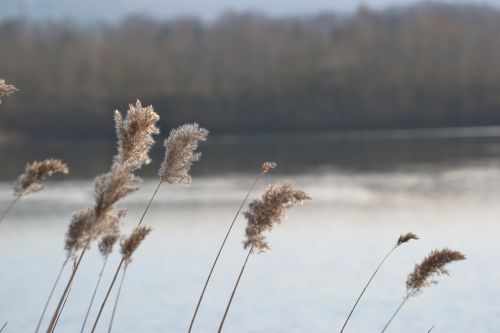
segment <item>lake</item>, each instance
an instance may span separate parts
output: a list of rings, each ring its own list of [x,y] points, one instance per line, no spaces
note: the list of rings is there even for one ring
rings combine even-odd
[[[402,135],[398,132],[370,135],[295,137],[262,137],[257,139],[215,138],[202,145],[203,159],[192,169],[193,183],[191,187],[163,185],[144,222],[155,229],[135,254],[126,276],[112,332],[186,332],[200,291],[225,232],[262,162],[268,160],[276,161],[280,166],[259,183],[251,198],[259,197],[268,182],[290,180],[310,193],[314,200],[291,209],[285,222],[269,234],[270,252],[251,256],[224,326],[224,332],[319,332],[337,332],[367,279],[401,233],[413,231],[422,238],[400,247],[386,263],[366,293],[345,332],[379,332],[400,302],[405,292],[405,279],[416,263],[433,249],[447,247],[464,252],[469,259],[449,266],[451,276],[438,277],[438,283],[407,303],[387,332],[426,332],[435,324],[434,332],[498,332],[500,328],[498,296],[500,292],[500,265],[490,261],[500,253],[500,138],[494,130],[483,135],[467,131],[452,135]],[[0,225],[0,264],[3,282],[0,287],[0,322],[9,321],[4,332],[32,332],[64,255],[63,248],[64,234],[72,213],[92,204],[92,178],[108,168],[114,149],[110,143],[83,142],[76,144],[54,143],[23,144],[0,147],[0,207],[6,207],[12,198],[12,183],[28,160],[58,156],[69,163],[72,175],[48,181],[44,191],[23,198]],[[216,332],[246,252],[242,249],[245,221],[241,215],[227,244],[201,307],[193,332]],[[84,259],[56,332],[79,332],[102,261],[94,247]],[[162,159],[162,150],[159,144],[154,151],[154,163],[140,172],[144,180],[138,191],[119,205],[127,210],[123,228],[128,233],[139,218],[157,182],[156,171]],[[102,279],[107,287],[119,258],[115,252]],[[111,310],[108,305],[98,330],[105,333]],[[100,304],[105,288],[101,288],[97,298]],[[96,305],[90,319],[95,318]]]

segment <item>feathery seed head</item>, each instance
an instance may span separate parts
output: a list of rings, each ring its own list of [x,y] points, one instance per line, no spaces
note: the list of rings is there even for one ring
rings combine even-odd
[[[280,224],[284,218],[288,209],[298,203],[311,199],[307,193],[302,190],[294,188],[293,184],[287,182],[279,184],[270,184],[260,200],[254,200],[249,205],[249,210],[243,213],[248,222],[246,230],[246,241],[244,241],[244,249],[252,246],[260,252],[264,252],[268,249],[268,245],[263,234],[265,232],[271,231],[275,224]]]
[[[118,234],[110,234],[102,237],[99,243],[98,247],[101,254],[105,257],[109,256],[112,253],[114,245],[118,239],[119,238]]]
[[[128,164],[135,170],[151,162],[149,155],[150,150],[155,141],[152,137],[153,133],[158,135],[159,131],[155,124],[159,121],[159,116],[154,110],[152,106],[142,107],[141,103],[138,99],[135,105],[130,104],[125,120],[119,111],[115,111],[115,124],[118,141],[118,152],[113,161],[118,164]]]
[[[42,161],[35,161],[26,165],[24,173],[19,176],[16,182],[15,193],[16,196],[22,196],[43,190],[43,181],[49,176],[51,176],[55,173],[59,173],[68,174],[69,170],[66,164],[60,160],[54,159],[47,159]]]
[[[141,226],[137,226],[130,235],[121,242],[121,253],[127,265],[131,262],[131,258],[133,254],[140,245],[145,238],[152,230],[150,227]]]
[[[200,159],[201,153],[195,153],[200,141],[205,141],[208,135],[208,130],[199,127],[197,123],[192,124],[186,124],[172,130],[170,134],[164,143],[166,151],[164,160],[159,171],[159,175],[163,181],[172,184],[191,184],[191,178],[189,174],[192,164]]]
[[[432,251],[421,263],[415,265],[413,272],[409,274],[406,281],[406,285],[408,296],[416,296],[423,290],[421,289],[428,287],[432,284],[438,283],[431,278],[436,275],[449,275],[449,272],[445,268],[446,264],[456,261],[464,260],[467,258],[461,252],[449,250],[445,248],[446,249]]]
[[[17,91],[17,89],[15,86],[11,85],[5,83],[5,81],[6,80],[0,79],[0,98],[4,96],[8,96],[13,94],[13,93]],[[0,105],[1,103],[1,98],[0,100]]]
[[[87,238],[89,224],[95,219],[94,211],[91,209],[85,209],[81,211],[74,214],[73,215],[66,234],[65,245],[65,249],[69,256],[79,249],[83,247]]]
[[[407,242],[411,240],[418,240],[419,238],[417,235],[411,232],[408,232],[408,233],[400,235],[400,236],[397,241],[396,246],[400,246],[402,244]]]
[[[276,168],[277,164],[274,162],[264,162],[261,167],[261,172],[262,174],[266,174],[267,173],[275,168]]]
[[[130,172],[128,165],[114,164],[113,165],[110,171],[97,177],[94,182],[95,214],[98,218],[105,215],[110,212],[118,201],[130,194],[138,190],[134,185],[140,181],[140,179]]]

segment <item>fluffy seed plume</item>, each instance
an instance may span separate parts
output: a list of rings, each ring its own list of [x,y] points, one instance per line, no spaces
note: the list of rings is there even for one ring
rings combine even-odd
[[[121,253],[127,265],[133,260],[131,258],[133,254],[140,245],[145,238],[152,230],[150,227],[140,226],[135,228],[131,234],[121,242]]]
[[[419,238],[417,235],[411,232],[408,232],[408,233],[400,235],[400,236],[397,241],[396,246],[399,246],[411,240],[418,240]]]
[[[267,173],[275,168],[276,168],[277,164],[274,162],[264,162],[261,167],[261,172],[262,174],[266,174]]]
[[[99,243],[98,247],[101,254],[105,257],[109,256],[112,252],[114,246],[118,239],[118,234],[109,234],[111,235],[106,235],[102,237]]]
[[[134,185],[141,180],[131,172],[127,165],[114,164],[109,172],[101,175],[96,178],[94,182],[95,214],[98,218],[111,211],[116,203],[128,195],[138,190],[138,188]]]
[[[0,98],[4,96],[8,96],[11,95],[17,91],[17,89],[15,86],[11,85],[5,83],[5,80],[1,79],[0,80]],[[1,103],[1,98],[0,100],[0,105]]]
[[[420,293],[422,289],[428,287],[433,284],[438,283],[434,280],[432,280],[433,276],[440,275],[449,275],[449,273],[444,266],[451,262],[464,260],[467,258],[461,252],[449,250],[445,248],[446,249],[432,251],[420,264],[416,264],[413,272],[408,275],[406,283],[407,292],[409,296],[414,296]]]
[[[252,246],[260,252],[264,252],[268,249],[268,245],[262,232],[271,231],[275,224],[280,224],[284,218],[288,209],[298,203],[311,199],[307,193],[302,190],[294,188],[293,184],[287,182],[279,184],[270,184],[260,200],[254,200],[249,205],[249,210],[243,214],[248,221],[246,232],[246,240],[244,244],[245,249]]]
[[[85,209],[81,211],[74,214],[73,215],[66,233],[65,244],[65,249],[68,255],[72,255],[76,250],[84,246],[85,236],[88,230],[88,226],[89,222],[95,219],[94,211],[91,209]]]
[[[43,181],[49,176],[51,176],[55,173],[59,173],[68,174],[69,170],[66,164],[60,160],[54,159],[47,159],[42,161],[35,161],[26,165],[24,173],[19,176],[16,182],[15,191],[15,196],[22,196],[43,190]]]
[[[114,162],[118,164],[130,164],[132,168],[137,169],[146,164],[150,164],[151,160],[149,156],[149,152],[155,141],[151,136],[160,132],[156,126],[159,119],[158,115],[154,110],[152,106],[142,107],[141,103],[138,99],[135,105],[130,104],[125,120],[119,111],[115,111],[115,123],[118,142],[118,152],[115,158]]]
[[[172,130],[169,136],[164,143],[166,151],[164,160],[159,171],[159,175],[163,181],[172,184],[191,184],[191,179],[189,174],[192,164],[200,159],[201,153],[194,152],[198,146],[200,141],[205,141],[209,132],[205,128],[200,128],[198,124],[186,124]]]

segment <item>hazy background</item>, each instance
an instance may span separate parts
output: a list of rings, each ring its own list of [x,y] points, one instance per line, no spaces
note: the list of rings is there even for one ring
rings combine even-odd
[[[406,275],[429,250],[446,246],[466,252],[468,260],[450,267],[452,275],[410,302],[394,322],[391,332],[425,332],[436,323],[434,332],[498,332],[500,325],[498,297],[500,270],[492,259],[500,250],[498,241],[500,205],[500,5],[497,1],[453,1],[427,2],[396,0],[350,1],[156,1],[21,1],[5,0],[0,3],[0,76],[20,89],[15,95],[3,98],[0,107],[0,211],[12,200],[12,183],[29,160],[58,157],[69,163],[72,174],[49,181],[45,191],[22,199],[0,226],[0,267],[4,267],[0,295],[0,325],[8,320],[7,333],[32,331],[63,257],[63,236],[72,213],[92,204],[92,178],[108,170],[115,148],[113,110],[124,110],[138,98],[145,104],[153,104],[160,115],[161,134],[152,153],[153,163],[139,172],[144,179],[140,190],[119,206],[128,212],[124,222],[126,233],[138,219],[156,183],[156,174],[164,153],[161,142],[171,128],[194,120],[211,131],[209,140],[201,145],[202,160],[194,166],[192,187],[163,186],[146,220],[155,230],[136,254],[127,276],[113,332],[185,332],[205,278],[223,234],[263,161],[276,161],[280,167],[260,183],[252,198],[258,197],[269,181],[291,180],[310,193],[314,201],[291,211],[286,222],[270,235],[271,252],[251,258],[226,323],[225,332],[330,332],[338,330],[365,281],[401,232],[415,231],[422,239],[400,249],[373,282],[346,332],[378,332],[402,299]],[[245,253],[240,246],[246,221],[240,216],[199,315],[195,332],[215,332]],[[96,251],[91,251],[74,285],[59,327],[60,332],[78,332],[102,261]],[[103,317],[103,331],[110,314],[108,310]],[[109,283],[112,267],[103,278]]]

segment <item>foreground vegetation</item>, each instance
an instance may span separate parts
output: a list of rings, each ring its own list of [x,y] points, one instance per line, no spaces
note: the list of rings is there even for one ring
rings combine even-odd
[[[163,184],[190,184],[192,180],[189,173],[192,166],[202,155],[197,151],[199,144],[207,139],[208,131],[197,124],[186,124],[172,130],[164,142],[165,156],[158,172],[158,183],[144,209],[143,213],[130,235],[123,235],[122,220],[126,211],[115,207],[123,198],[139,190],[137,186],[139,179],[134,173],[151,162],[149,153],[155,142],[153,136],[159,134],[157,123],[160,118],[151,105],[144,108],[139,100],[134,104],[130,104],[126,114],[115,111],[115,125],[117,137],[117,151],[108,172],[96,177],[94,183],[94,200],[91,206],[74,213],[70,220],[64,243],[66,256],[58,270],[55,281],[51,288],[34,332],[40,332],[45,322],[47,333],[53,333],[56,329],[72,288],[77,288],[74,282],[84,256],[95,243],[103,257],[103,263],[82,324],[75,326],[82,332],[86,331],[90,311],[93,307],[97,290],[101,287],[101,277],[115,245],[119,243],[119,255],[121,259],[114,271],[113,278],[105,286],[106,292],[89,332],[95,333],[101,323],[101,316],[110,302],[114,303],[110,320],[107,324],[107,332],[111,333],[127,269],[132,262],[132,256],[153,229],[147,225],[147,214],[154,199]],[[247,221],[246,234],[243,246],[247,253],[229,299],[217,333],[222,331],[239,284],[251,255],[269,251],[266,236],[275,226],[282,223],[287,212],[291,207],[312,199],[307,193],[288,182],[269,185],[261,197],[249,203],[244,215]],[[449,274],[445,266],[451,262],[465,260],[463,253],[446,249],[432,251],[408,276],[406,282],[406,293],[401,303],[389,319],[380,333],[384,333],[405,304],[435,282],[434,275]],[[17,180],[12,201],[0,216],[0,223],[6,218],[9,212],[22,197],[43,190],[43,184],[47,177],[57,173],[68,174],[69,167],[59,159],[30,162]],[[237,218],[259,180],[277,166],[272,162],[264,162],[229,226],[213,262],[200,295],[187,331],[191,332],[203,298],[226,242]],[[392,253],[402,245],[418,238],[414,233],[407,233],[400,236],[393,247],[384,257],[360,293],[339,332],[344,332],[352,314],[375,276]],[[70,275],[59,297],[53,294],[65,269],[70,270]],[[12,95],[17,90],[2,80],[0,86],[0,97]],[[108,299],[120,276],[115,300]],[[6,322],[0,332],[6,328]]]

